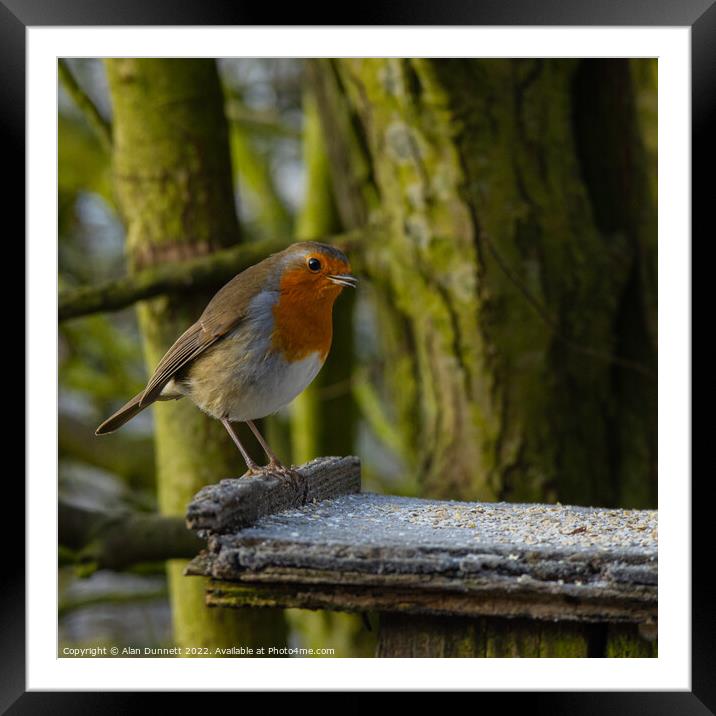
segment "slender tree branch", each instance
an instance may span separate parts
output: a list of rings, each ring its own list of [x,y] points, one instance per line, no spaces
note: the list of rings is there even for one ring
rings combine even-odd
[[[178,263],[169,263],[143,270],[126,277],[94,286],[60,291],[58,317],[62,321],[94,313],[114,311],[124,308],[138,301],[166,294],[170,294],[219,286],[241,271],[287,246],[291,241],[284,239],[268,239],[244,244],[215,252],[209,256]],[[344,245],[356,243],[363,232],[351,232],[321,239],[328,243]]]
[[[369,378],[366,371],[357,371],[351,383],[352,394],[358,405],[362,416],[366,421],[376,437],[390,450],[399,457],[404,458],[406,449],[399,430],[394,426],[393,422],[386,413],[379,395]]]
[[[277,188],[269,166],[268,158],[259,151],[255,143],[244,128],[234,124],[230,130],[231,151],[235,167],[240,177],[239,187],[244,185],[250,189],[257,209],[257,222],[267,229],[268,235],[282,235],[290,231],[291,215]]]
[[[63,86],[95,132],[104,149],[110,152],[112,145],[112,131],[111,124],[103,117],[90,97],[78,83],[66,60],[58,59],[58,74]]]
[[[239,99],[229,99],[225,109],[228,121],[239,125],[248,130],[265,133],[276,136],[297,139],[301,139],[301,132],[285,123],[277,112],[256,110],[246,107]]]
[[[204,543],[186,527],[183,516],[164,516],[153,513],[139,513],[128,510],[103,511],[91,509],[60,499],[58,507],[59,542],[62,547],[65,560],[72,554],[74,563],[89,572],[102,568],[118,570],[140,563],[193,557],[204,547]]]

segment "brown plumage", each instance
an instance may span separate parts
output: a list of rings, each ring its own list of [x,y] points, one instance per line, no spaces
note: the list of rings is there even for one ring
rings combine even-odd
[[[262,443],[273,469],[280,465],[253,426],[253,420],[269,414],[288,402],[310,382],[321,367],[330,347],[332,332],[332,305],[344,286],[355,286],[356,280],[350,273],[350,265],[344,254],[335,248],[315,242],[299,242],[243,271],[226,284],[211,300],[197,321],[182,334],[162,358],[145,388],[97,428],[96,435],[112,432],[157,400],[171,400],[187,396],[203,410],[223,422],[253,471],[259,469],[248,457],[229,425],[230,420],[246,421]]]
[[[96,428],[95,435],[112,433],[154,402],[162,399],[159,395],[175,374],[190,363],[240,322],[245,315],[248,304],[270,275],[281,254],[274,254],[258,264],[250,267],[234,277],[215,294],[197,321],[185,331],[169,349],[157,366],[146,387]],[[181,394],[164,399],[179,399]]]

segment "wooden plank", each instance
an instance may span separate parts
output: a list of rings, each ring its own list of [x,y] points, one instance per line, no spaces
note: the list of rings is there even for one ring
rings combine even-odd
[[[377,658],[400,658],[404,657],[421,658],[439,657],[450,658],[469,658],[485,656],[484,630],[485,626],[484,620],[437,617],[412,617],[401,614],[381,614],[379,637],[376,653]]]
[[[241,531],[207,532],[208,549],[190,565],[189,573],[213,577],[208,596],[209,604],[226,606],[259,605],[356,611],[369,610],[461,616],[503,616],[565,621],[616,622],[621,621],[657,623],[657,512],[651,511],[608,510],[556,505],[529,505],[435,501],[360,493],[344,496],[263,517]],[[250,596],[247,585],[256,587]],[[237,584],[234,592],[226,585]]]
[[[476,619],[382,614],[380,618],[380,632],[376,655],[380,657],[444,657],[515,658],[577,658],[590,656],[592,634],[587,625],[544,622],[521,619],[481,618]]]
[[[240,529],[255,523],[260,517],[346,494],[360,492],[360,460],[356,456],[344,457],[322,457],[294,469],[296,480],[291,480],[280,474],[272,474],[223,480],[200,490],[188,507],[186,521],[189,528],[195,530],[202,536]]]
[[[589,652],[593,643],[595,633],[590,624],[580,624],[560,622],[553,623],[545,622],[539,622],[540,633],[539,638],[539,657],[544,658],[580,658],[596,655]]]
[[[570,598],[558,594],[527,592],[520,594],[508,594],[498,588],[461,581],[440,581],[431,588],[413,579],[395,578],[390,575],[368,577],[362,574],[325,573],[283,570],[279,572],[270,570],[263,573],[247,572],[239,582],[210,580],[207,587],[207,605],[214,607],[272,607],[359,612],[371,611],[448,616],[474,617],[483,616],[521,617],[542,620],[579,621],[593,623],[631,621],[655,624],[656,608],[649,599],[642,602],[621,598]]]
[[[380,613],[378,656],[519,657],[656,656],[657,592],[657,512],[540,505],[488,504],[422,500],[360,493],[359,462],[336,459],[305,465],[299,485],[276,478],[226,481],[203,491],[192,504],[188,523],[207,539],[207,549],[190,563],[187,573],[208,576],[207,604],[214,607],[274,607]]]
[[[638,625],[632,624],[610,624],[607,629],[606,650],[606,656],[613,658],[658,658],[658,647],[655,630],[642,628]]]

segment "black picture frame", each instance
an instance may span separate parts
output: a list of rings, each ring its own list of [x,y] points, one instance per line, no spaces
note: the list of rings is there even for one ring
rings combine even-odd
[[[25,31],[28,26],[149,25],[373,25],[682,26],[691,28],[692,56],[692,235],[713,240],[712,220],[714,151],[710,139],[716,128],[716,0],[591,0],[443,0],[438,4],[408,0],[351,7],[350,22],[324,5],[318,13],[299,3],[277,7],[241,2],[226,3],[212,0],[102,0],[0,0],[0,117],[3,134],[3,166],[7,179],[4,227],[13,227],[12,237],[24,233],[25,147]],[[634,713],[663,714],[704,714],[716,712],[716,609],[706,585],[713,560],[706,512],[710,507],[706,481],[692,481],[692,688],[690,692],[505,693],[497,695],[502,709],[521,704],[531,713],[570,714]],[[150,694],[114,693],[25,692],[25,562],[17,545],[8,544],[4,554],[0,598],[0,713],[126,713],[158,703]],[[6,544],[23,533],[18,505],[24,502],[24,489],[10,470],[3,487],[4,504],[12,504],[21,524],[6,532]],[[687,481],[689,474],[669,477]]]

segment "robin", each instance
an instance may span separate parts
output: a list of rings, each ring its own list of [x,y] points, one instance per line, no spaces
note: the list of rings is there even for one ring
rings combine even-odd
[[[183,333],[165,354],[145,388],[97,428],[96,435],[113,432],[155,401],[173,400],[187,397],[204,412],[221,421],[241,453],[251,475],[269,472],[292,476],[292,471],[281,464],[252,421],[274,413],[288,404],[312,382],[325,362],[332,341],[332,306],[344,287],[355,287],[357,283],[345,253],[335,248],[318,242],[298,242],[238,274],[215,294],[198,320]],[[246,422],[266,454],[269,463],[263,468],[250,457],[231,426],[231,422]]]

